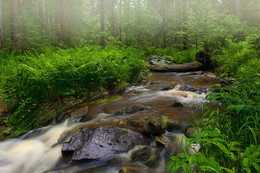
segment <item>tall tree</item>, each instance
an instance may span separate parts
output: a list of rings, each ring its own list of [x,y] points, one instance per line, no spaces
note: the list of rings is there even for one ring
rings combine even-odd
[[[162,22],[163,36],[163,48],[166,48],[166,7],[167,3],[166,5],[166,0],[163,0],[162,5]]]
[[[40,19],[41,29],[46,29],[46,0],[38,0],[37,7],[38,5],[38,14]]]
[[[105,35],[104,37],[105,25],[104,20],[105,16],[104,5],[104,0],[100,0],[100,14],[101,18],[100,16],[101,20],[101,46],[104,47],[105,47]]]
[[[67,1],[65,0],[61,0],[61,12],[60,10],[61,15],[60,18],[61,16],[60,21],[61,27],[60,40],[64,42],[62,43],[67,43],[67,34],[66,19],[67,18],[66,9]]]
[[[19,0],[11,0],[11,40],[13,41],[15,49],[16,47],[17,49],[20,45],[19,39],[17,35],[18,33],[18,22],[19,10],[20,4]]]
[[[3,44],[3,26],[2,13],[2,5],[0,0],[0,48]]]
[[[183,29],[184,33],[183,40],[183,49],[187,49],[188,47],[188,34],[186,32],[187,30],[186,25],[185,27],[188,17],[188,12],[187,14],[188,10],[188,0],[182,0],[183,10]]]
[[[116,1],[114,0],[110,0],[110,4],[109,2],[110,8],[110,21],[112,36],[115,37],[116,37],[116,18],[115,5]]]
[[[260,24],[260,1],[258,1],[258,11],[259,21],[258,21]]]
[[[238,15],[239,13],[239,4],[240,0],[233,0],[232,6],[233,8],[232,12],[233,10],[233,14]]]

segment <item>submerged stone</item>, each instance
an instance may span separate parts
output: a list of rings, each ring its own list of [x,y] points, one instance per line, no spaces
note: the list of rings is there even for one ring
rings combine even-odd
[[[188,91],[198,93],[202,94],[200,93],[204,93],[208,90],[205,88],[199,87],[188,85],[182,85],[179,89],[179,90],[184,91]]]
[[[183,107],[183,103],[182,105],[178,100],[173,100],[172,102],[172,106],[175,107]]]
[[[131,105],[133,106],[125,107],[123,108],[114,112],[112,112],[112,114],[117,115],[124,115],[131,114],[142,111],[146,110],[150,110],[151,108],[150,106],[136,105]]]
[[[173,89],[177,84],[177,83],[172,81],[172,82],[161,81],[157,81],[155,82],[151,82],[149,86],[147,87],[148,89],[157,90],[166,90]]]

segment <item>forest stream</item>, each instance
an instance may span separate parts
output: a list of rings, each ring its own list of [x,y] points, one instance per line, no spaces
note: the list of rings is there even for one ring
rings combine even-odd
[[[167,72],[163,73],[155,72],[140,85],[136,86],[129,86],[126,90],[119,94],[108,96],[99,101],[85,102],[77,105],[73,108],[74,112],[66,112],[59,118],[60,124],[52,125],[31,131],[17,138],[10,139],[0,142],[0,173],[32,173],[53,172],[57,173],[68,172],[79,173],[83,172],[92,173],[115,173],[138,172],[161,173],[166,172],[166,166],[170,156],[182,151],[181,144],[181,138],[184,136],[189,136],[190,127],[187,121],[191,122],[195,119],[199,119],[202,113],[202,106],[211,104],[205,98],[209,90],[209,86],[219,83],[220,79],[210,72],[197,71],[195,72]],[[199,149],[199,144],[194,144],[195,148]]]

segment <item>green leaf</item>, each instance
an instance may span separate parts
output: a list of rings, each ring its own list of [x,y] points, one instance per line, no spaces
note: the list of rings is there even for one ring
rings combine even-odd
[[[174,162],[173,161],[169,161],[166,168],[168,170],[172,168],[174,164]]]
[[[249,159],[247,158],[243,158],[242,163],[243,167],[249,167]]]
[[[237,111],[238,114],[239,112],[247,107],[246,105],[231,105],[233,106],[229,106],[229,108],[234,110]]]
[[[209,161],[203,161],[205,162],[201,162],[199,165],[199,167],[204,169],[207,170],[211,170],[217,173],[220,173],[221,171],[220,167],[219,167],[211,162]]]

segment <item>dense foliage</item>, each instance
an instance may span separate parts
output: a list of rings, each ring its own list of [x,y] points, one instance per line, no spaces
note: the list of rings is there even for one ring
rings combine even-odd
[[[68,97],[80,98],[85,97],[91,97],[92,92],[99,92],[106,89],[110,89],[114,87],[124,87],[129,83],[133,83],[139,81],[145,66],[144,59],[144,51],[132,48],[125,48],[108,47],[104,50],[99,46],[89,46],[89,47],[66,49],[67,50],[59,49],[55,50],[46,48],[44,54],[36,54],[17,55],[3,54],[1,58],[1,70],[0,75],[2,79],[0,85],[2,92],[6,97],[5,98],[13,108],[14,112],[9,118],[7,122],[13,125],[15,129],[18,128],[20,129],[19,133],[42,125],[52,117],[50,117],[45,121],[41,118],[42,114],[40,113],[48,104],[62,100]]]
[[[193,137],[194,138],[187,139],[188,144],[187,147],[195,142],[201,144],[201,149],[196,155],[188,154],[186,147],[185,152],[172,157],[167,167],[173,171],[177,171],[181,167],[186,172],[192,172],[196,171],[201,172],[260,172],[259,162],[260,164],[260,120],[259,116],[260,110],[260,67],[259,52],[255,49],[255,45],[251,45],[246,42],[241,42],[239,43],[232,43],[220,54],[214,57],[219,64],[222,71],[221,75],[226,77],[231,75],[235,78],[235,82],[228,86],[219,85],[221,90],[217,93],[212,93],[207,96],[209,100],[217,104],[221,104],[221,111],[217,110],[214,111],[207,109],[202,119],[193,125],[197,132]]]
[[[73,47],[83,45],[96,45],[101,43],[100,37],[104,36],[107,45],[120,46],[141,46],[159,48],[173,47],[181,49],[185,49],[189,47],[210,49],[215,49],[226,45],[227,38],[238,41],[243,40],[250,31],[250,25],[256,26],[260,22],[259,13],[259,0],[244,1],[232,0],[139,0],[108,0],[104,1],[105,8],[101,9],[101,0],[79,0],[75,1],[67,0],[2,0],[0,7],[2,14],[0,18],[0,46],[8,50],[15,50],[21,52],[34,49],[42,50],[42,45],[51,46]],[[99,19],[104,12],[104,32],[100,29],[103,22]],[[238,16],[248,23],[244,23],[239,20]]]

